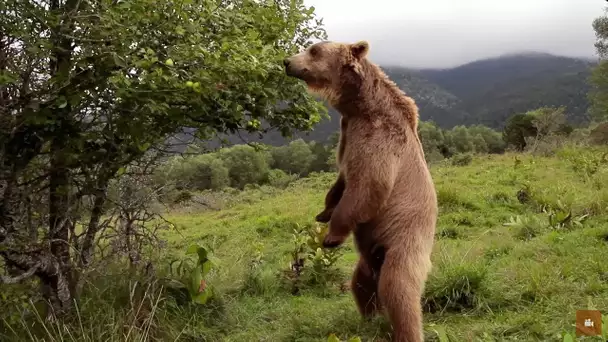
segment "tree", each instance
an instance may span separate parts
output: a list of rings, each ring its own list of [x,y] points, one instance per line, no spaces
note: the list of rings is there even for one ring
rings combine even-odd
[[[474,136],[480,135],[484,140],[487,147],[489,153],[503,153],[505,149],[505,142],[504,142],[500,132],[498,132],[488,127],[481,125],[474,125],[469,127],[469,133]]]
[[[42,294],[54,315],[70,312],[83,271],[91,266],[107,199],[108,183],[127,171],[131,163],[162,150],[160,145],[184,127],[195,127],[197,137],[204,139],[219,133],[260,132],[276,129],[288,137],[293,129],[309,131],[325,111],[323,105],[310,97],[301,83],[285,76],[281,66],[283,57],[301,49],[313,39],[323,39],[325,35],[312,9],[305,6],[301,0],[279,0],[272,2],[245,0],[140,0],[120,1],[98,0],[5,0],[0,3],[0,177],[0,255],[8,267],[0,282],[15,283],[35,275],[42,284]],[[76,226],[84,228],[76,234]]]
[[[473,140],[467,128],[467,127],[460,125],[454,127],[451,131],[451,141],[455,150],[459,153],[465,153],[470,152],[474,150],[474,145]]]
[[[302,176],[308,174],[312,162],[314,161],[315,157],[308,144],[303,139],[297,139],[284,146],[273,148],[272,153],[274,163],[273,167],[284,171],[288,173],[295,174]]]
[[[489,148],[488,145],[485,140],[481,134],[474,134],[472,138],[472,142],[474,146],[474,150],[476,153],[480,153],[485,154],[489,152]]]
[[[221,189],[230,185],[229,170],[214,152],[185,158],[175,157],[179,158],[165,165],[157,171],[165,171],[165,180],[169,180],[173,182],[178,189],[189,189],[204,190],[208,189],[217,190]]]
[[[532,123],[536,129],[536,133],[537,139],[539,139],[550,134],[558,132],[563,126],[566,123],[565,106],[554,108],[556,107],[542,107],[527,113],[526,114],[533,117]]]
[[[249,145],[244,144],[225,148],[219,151],[219,155],[228,170],[232,187],[243,189],[246,184],[259,184],[267,180],[270,169],[266,155],[266,151],[259,150]]]
[[[230,181],[229,174],[229,170],[219,158],[212,154],[200,155],[194,159],[195,168],[195,172],[192,179],[196,189],[201,190],[208,189],[219,190],[230,185]]]
[[[532,151],[535,151],[539,143],[559,133],[564,129],[566,122],[565,107],[542,107],[525,114],[532,117],[532,125],[534,126],[536,133],[533,140]]]
[[[594,20],[592,26],[595,31],[597,39],[595,45],[597,51],[600,58],[600,62],[594,69],[590,78],[591,88],[588,95],[590,103],[590,111],[594,118],[598,121],[608,120],[608,8],[606,8],[604,15],[599,17]]]
[[[427,122],[421,121],[418,126],[418,132],[424,151],[430,151],[434,149],[438,149],[444,142],[444,137],[441,130],[435,123],[431,122]]]
[[[537,130],[534,125],[534,117],[526,114],[517,114],[510,117],[506,123],[503,132],[503,139],[505,143],[514,147],[519,151],[523,151],[526,146],[526,137],[536,136]]]
[[[425,158],[427,162],[432,162],[440,160],[444,157],[441,152],[445,147],[445,141],[443,133],[441,129],[433,122],[427,122],[421,121],[418,126],[418,133],[424,150]]]
[[[314,141],[310,141],[308,145],[313,155],[313,159],[309,167],[309,172],[315,172],[328,171],[329,169],[327,163],[328,158],[330,157],[331,149],[334,145],[332,144],[324,144]]]

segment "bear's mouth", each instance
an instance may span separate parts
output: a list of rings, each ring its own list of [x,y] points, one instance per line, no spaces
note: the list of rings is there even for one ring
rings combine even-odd
[[[285,71],[286,75],[292,77],[300,79],[306,81],[306,76],[308,73],[308,69],[305,68],[301,69],[297,69],[289,65],[285,67]]]
[[[319,89],[324,88],[324,84],[328,81],[322,78],[315,77],[311,74],[307,68],[299,69],[295,69],[291,67],[286,67],[285,69],[286,75],[292,77],[296,78],[305,82],[309,88],[315,89]]]

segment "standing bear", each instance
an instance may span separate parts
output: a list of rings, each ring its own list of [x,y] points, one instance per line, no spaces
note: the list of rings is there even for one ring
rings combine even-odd
[[[368,318],[381,311],[386,314],[393,328],[393,340],[401,342],[423,341],[421,298],[430,268],[438,208],[435,188],[424,157],[424,153],[417,133],[418,109],[413,99],[406,96],[385,74],[381,69],[366,58],[369,50],[368,42],[363,41],[352,44],[329,42],[316,43],[300,53],[284,59],[286,75],[304,80],[311,92],[318,94],[341,114],[341,134],[337,156],[339,174],[335,183],[326,195],[325,208],[315,219],[320,222],[329,223],[329,230],[323,243],[325,247],[335,247],[343,244],[352,230],[360,257],[352,278],[351,289],[362,316]]]

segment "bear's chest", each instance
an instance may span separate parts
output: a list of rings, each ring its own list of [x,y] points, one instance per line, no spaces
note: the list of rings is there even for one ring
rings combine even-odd
[[[353,157],[363,149],[371,145],[376,145],[378,139],[382,140],[381,132],[384,127],[382,120],[378,119],[370,120],[359,120],[342,118],[340,124],[340,139],[338,149],[339,160],[346,159]]]

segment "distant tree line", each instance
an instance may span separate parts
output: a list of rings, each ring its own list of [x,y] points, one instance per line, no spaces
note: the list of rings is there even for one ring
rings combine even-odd
[[[187,150],[184,156],[174,156],[166,162],[157,170],[156,175],[158,182],[171,182],[177,190],[220,190],[227,187],[242,189],[248,184],[267,184],[275,186],[284,186],[294,179],[306,176],[313,172],[328,172],[335,171],[335,154],[340,133],[335,132],[324,142],[306,142],[301,139],[293,140],[289,144],[278,147],[260,144],[255,147],[245,144],[222,148],[214,152],[200,154],[188,153],[196,149]],[[500,132],[478,124],[470,127],[457,126],[447,131],[430,122],[420,122],[419,132],[428,163],[434,162],[460,154],[471,153],[479,154],[496,153],[504,153],[506,146]]]
[[[225,188],[244,189],[248,184],[267,185],[283,187],[298,178],[304,177],[314,172],[328,172],[335,171],[335,154],[340,134],[336,132],[329,136],[325,142],[306,142],[301,139],[293,140],[289,144],[277,147],[261,144],[255,147],[245,144],[222,148],[214,152],[201,154],[191,153],[173,157],[163,164],[156,172],[157,182],[170,182],[176,190],[220,190]],[[420,122],[418,130],[428,164],[435,163],[446,159],[475,154],[501,154],[510,149],[520,152],[525,151],[535,151],[540,148],[547,149],[547,145],[565,141],[575,130],[566,120],[565,107],[543,107],[524,113],[512,115],[501,132],[482,125],[465,126],[461,125],[448,129],[443,129],[432,122]],[[607,142],[608,129],[606,124],[600,125],[584,133],[597,143]]]

